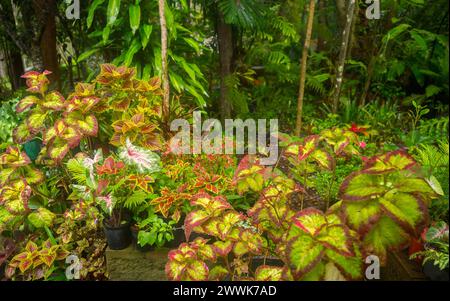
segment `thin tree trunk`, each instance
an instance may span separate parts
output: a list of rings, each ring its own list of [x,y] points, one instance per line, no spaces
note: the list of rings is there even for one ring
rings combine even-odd
[[[13,90],[16,90],[25,85],[25,81],[21,77],[22,74],[24,74],[24,67],[21,55],[19,50],[14,46],[11,46],[8,52],[8,57],[9,61],[8,65],[9,71],[9,75]]]
[[[168,122],[169,117],[170,95],[170,89],[168,69],[167,46],[167,30],[165,14],[165,0],[159,0],[159,9],[161,32],[161,46],[162,68],[162,72],[163,94],[163,101],[162,105],[163,121]]]
[[[319,24],[320,23],[321,28],[325,28],[327,27],[326,8],[325,0],[318,0]],[[319,34],[318,40],[317,51],[320,52],[325,50],[326,42],[326,40],[320,35]]]
[[[34,0],[34,6],[35,14],[42,29],[40,36],[37,37],[41,54],[43,67],[48,70],[52,71],[52,73],[49,77],[50,80],[57,83],[58,87],[61,89],[60,74],[56,44],[56,10],[57,8],[55,0]]]
[[[226,79],[230,76],[232,68],[233,52],[233,40],[232,29],[231,25],[225,23],[223,14],[219,11],[218,15],[218,19],[217,30],[219,51],[220,63],[220,114],[222,120],[231,117],[231,102],[229,98],[229,88],[226,83]]]
[[[345,61],[347,56],[347,51],[353,18],[354,14],[355,6],[355,0],[350,0],[347,7],[346,24],[342,36],[342,42],[340,50],[339,58],[336,77],[334,94],[333,99],[333,112],[336,113],[337,111],[341,90],[342,84],[345,65]]]
[[[374,66],[376,62],[376,57],[372,56],[369,63],[367,70],[367,75],[365,83],[363,92],[360,99],[360,107],[362,107],[365,105],[367,96],[369,92],[370,87],[373,74]]]
[[[299,90],[298,100],[297,107],[297,113],[295,133],[296,136],[299,136],[301,131],[302,123],[303,99],[304,99],[305,83],[306,73],[308,53],[310,46],[313,25],[315,6],[315,0],[310,0],[307,26],[305,40],[302,54],[300,75]]]

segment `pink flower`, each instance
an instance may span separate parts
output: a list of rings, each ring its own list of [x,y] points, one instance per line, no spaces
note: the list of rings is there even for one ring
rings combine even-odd
[[[363,149],[368,145],[363,141],[362,141],[360,142],[359,143],[359,147]]]

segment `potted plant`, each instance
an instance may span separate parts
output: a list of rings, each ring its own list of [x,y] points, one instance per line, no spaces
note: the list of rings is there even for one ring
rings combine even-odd
[[[126,146],[120,147],[116,153],[112,153],[108,158],[104,159],[101,150],[98,150],[91,159],[84,154],[78,154],[75,158],[70,160],[68,164],[69,170],[76,170],[80,168],[85,171],[86,177],[80,180],[85,185],[72,185],[76,197],[93,200],[101,208],[105,215],[103,222],[105,234],[109,247],[114,250],[124,249],[131,244],[130,213],[134,211],[140,206],[145,203],[147,198],[151,195],[152,189],[151,185],[154,181],[153,175],[160,170],[160,161],[158,155],[146,149],[134,146],[127,140]]]
[[[443,221],[436,222],[429,228],[424,230],[421,237],[424,243],[424,249],[411,255],[411,259],[422,259],[423,271],[427,277],[434,281],[449,281],[449,229],[447,224]]]

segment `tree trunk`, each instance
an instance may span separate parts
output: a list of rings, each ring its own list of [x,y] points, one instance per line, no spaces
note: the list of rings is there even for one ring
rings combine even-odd
[[[21,77],[24,73],[24,67],[21,55],[19,49],[18,50],[15,46],[13,46],[8,49],[8,57],[9,61],[8,66],[8,72],[13,90],[16,90],[25,85],[25,81]]]
[[[309,50],[312,32],[314,16],[315,6],[315,0],[310,0],[308,18],[306,32],[305,40],[302,54],[300,75],[299,90],[298,100],[297,107],[297,113],[295,133],[296,137],[300,135],[302,124],[302,119],[303,103],[305,87],[306,70],[307,66],[308,50]]]
[[[34,0],[34,6],[35,14],[41,29],[40,34],[37,38],[41,55],[43,68],[52,72],[49,76],[50,81],[56,82],[59,88],[61,89],[60,74],[56,44],[56,10],[57,8],[55,0]]]
[[[233,40],[232,29],[231,25],[225,23],[223,14],[219,10],[218,15],[218,20],[217,29],[220,63],[220,115],[222,120],[231,117],[231,101],[229,98],[229,88],[226,83],[226,79],[230,76],[232,68],[233,52]]]
[[[337,12],[338,22],[341,28],[342,28],[345,26],[346,22],[345,18],[346,16],[346,0],[336,0],[336,4]]]
[[[318,0],[319,24],[320,23],[320,28],[325,28],[327,27],[326,8],[325,0]],[[320,52],[325,50],[327,41],[322,37],[324,36],[319,35],[318,40],[317,51]]]
[[[333,112],[336,113],[337,111],[341,90],[342,84],[345,65],[345,61],[347,56],[347,49],[348,47],[351,28],[355,7],[355,0],[350,0],[347,7],[346,24],[342,36],[342,42],[340,50],[336,78],[335,83],[335,87],[333,99]]]
[[[168,69],[167,46],[167,30],[165,14],[165,0],[159,0],[159,9],[161,32],[161,46],[162,68],[163,97],[162,112],[164,121],[168,122],[169,117],[170,95],[170,89]]]

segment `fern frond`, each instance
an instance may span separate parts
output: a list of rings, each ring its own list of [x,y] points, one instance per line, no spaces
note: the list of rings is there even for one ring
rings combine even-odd
[[[85,185],[86,184],[89,173],[88,169],[82,164],[81,160],[73,158],[72,157],[66,164],[68,170],[70,174],[77,183],[81,185]]]
[[[143,192],[145,191],[137,190],[124,202],[124,207],[128,209],[132,209],[137,207],[145,203],[146,201],[147,193]]]

